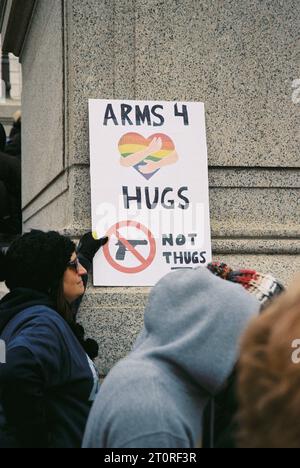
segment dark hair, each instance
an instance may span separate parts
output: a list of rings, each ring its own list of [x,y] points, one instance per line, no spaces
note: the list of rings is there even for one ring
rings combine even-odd
[[[69,323],[69,322],[73,321],[73,313],[70,305],[66,299],[64,295],[64,284],[63,279],[62,277],[56,289],[50,291],[50,295],[54,303],[56,311],[63,317],[65,321]]]
[[[55,309],[62,317],[68,324],[79,342],[89,357],[93,360],[98,356],[99,348],[98,344],[95,340],[91,339],[85,339],[85,332],[84,328],[80,324],[76,323],[75,317],[70,304],[69,304],[64,295],[64,292],[63,277],[56,288],[50,292],[50,294],[53,301]]]

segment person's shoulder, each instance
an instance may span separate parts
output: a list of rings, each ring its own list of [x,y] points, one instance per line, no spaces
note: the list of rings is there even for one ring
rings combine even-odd
[[[151,402],[155,402],[159,398],[164,396],[165,388],[161,384],[161,380],[159,377],[161,371],[155,366],[145,360],[144,361],[125,358],[115,365],[110,371],[101,386],[99,400],[99,411],[106,411],[106,406],[108,402],[112,403],[118,413],[119,409],[123,415],[128,413],[138,406],[143,405],[143,402],[147,401],[152,412],[153,408]]]
[[[107,376],[106,381],[108,382],[117,380],[119,381],[128,382],[130,385],[141,382],[141,376],[143,376],[143,381],[150,381],[155,380],[160,372],[160,370],[157,365],[153,364],[150,360],[138,358],[135,357],[133,353],[121,360],[116,364],[112,368]]]
[[[55,309],[49,306],[43,305],[34,305],[23,310],[19,315],[19,320],[25,323],[33,323],[36,325],[41,325],[55,326],[61,328],[65,328],[67,324],[63,318],[58,313]]]
[[[12,323],[12,327],[16,333],[16,336],[28,337],[29,342],[43,342],[48,343],[52,341],[53,343],[58,342],[63,343],[65,339],[71,332],[70,328],[65,320],[52,308],[44,305],[36,305],[27,308],[18,314],[15,323]]]
[[[162,382],[163,378],[159,378],[160,370],[148,362],[135,361],[131,359],[124,359],[111,370],[102,385],[91,412],[86,434],[84,445],[86,447],[98,446],[105,447],[154,447],[165,434],[171,434],[173,429],[172,418],[177,415],[171,411],[169,388],[166,382]],[[162,443],[168,446],[164,439]],[[172,440],[170,446],[175,446]]]
[[[52,369],[49,373],[49,380],[51,373],[59,373],[63,362],[66,369],[71,358],[71,349],[73,341],[71,341],[72,332],[68,325],[60,315],[54,310],[49,307],[38,305],[25,309],[19,314],[18,321],[10,331],[11,335],[8,346],[9,351],[15,348],[25,348],[31,352],[35,360],[40,364],[43,369]]]

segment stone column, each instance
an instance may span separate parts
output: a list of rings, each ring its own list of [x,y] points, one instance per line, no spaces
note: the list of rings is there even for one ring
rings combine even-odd
[[[292,102],[292,80],[299,78],[299,46],[300,4],[298,0],[214,0],[123,0],[38,0],[29,22],[20,55],[23,68],[23,198],[24,228],[58,229],[76,238],[91,227],[90,203],[88,120],[88,98],[97,98],[204,101],[206,105],[207,128],[210,174],[210,198],[214,257],[223,259],[234,266],[253,267],[266,272],[270,271],[287,282],[300,265],[299,217],[300,203],[299,106]],[[94,288],[90,285],[82,309],[81,318],[89,332],[98,338],[100,346],[99,367],[103,375],[121,357],[127,353],[142,324],[143,310],[149,291],[141,288]]]

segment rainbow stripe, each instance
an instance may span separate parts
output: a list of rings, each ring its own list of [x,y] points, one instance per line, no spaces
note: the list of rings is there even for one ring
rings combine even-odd
[[[150,160],[155,162],[160,160],[166,157],[176,149],[173,142],[167,135],[158,133],[153,135],[146,139],[138,133],[131,132],[124,135],[120,140],[118,146],[121,156],[125,158],[130,155],[140,151],[144,151],[150,144],[154,138],[161,138],[162,142],[162,149],[148,156],[145,160]]]

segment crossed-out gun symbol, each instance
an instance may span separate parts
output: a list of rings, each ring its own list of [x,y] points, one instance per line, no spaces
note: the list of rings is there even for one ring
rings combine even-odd
[[[127,251],[133,251],[134,248],[139,245],[148,245],[148,241],[146,240],[128,240],[128,243],[131,245],[132,249],[129,249],[120,241],[115,245],[119,247],[119,248],[117,251],[116,256],[116,260],[123,261],[124,261],[125,257]]]

